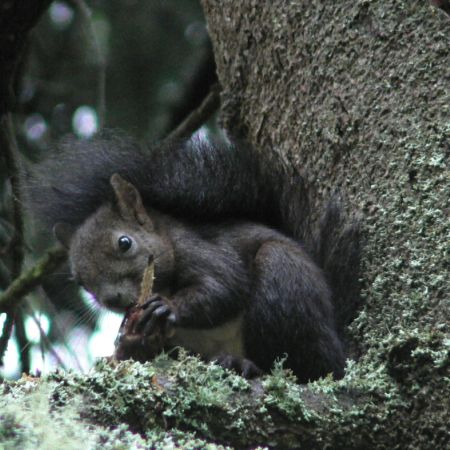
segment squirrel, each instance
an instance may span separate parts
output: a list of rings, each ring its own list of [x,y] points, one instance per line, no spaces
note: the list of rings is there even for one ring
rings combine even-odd
[[[143,312],[137,327],[145,336],[170,328],[174,330],[164,347],[182,346],[208,360],[214,360],[249,377],[269,371],[276,359],[285,357],[285,364],[302,383],[332,373],[336,379],[343,376],[345,359],[342,329],[349,321],[358,301],[357,271],[359,266],[359,227],[357,221],[345,222],[338,201],[328,203],[316,234],[311,232],[308,192],[302,176],[286,183],[280,172],[264,170],[254,149],[247,145],[208,141],[195,137],[182,142],[169,142],[148,148],[121,134],[110,132],[88,141],[65,139],[57,155],[39,166],[29,190],[31,207],[52,226],[57,238],[67,249],[74,278],[101,303],[111,309],[126,310],[138,299],[140,279],[150,256],[155,262],[154,294],[143,306]]]

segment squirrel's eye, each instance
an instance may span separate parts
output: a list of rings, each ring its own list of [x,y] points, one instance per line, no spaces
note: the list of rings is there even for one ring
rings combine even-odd
[[[129,237],[125,235],[121,236],[120,236],[118,240],[118,245],[119,249],[123,252],[125,252],[131,248],[132,244],[132,239]]]

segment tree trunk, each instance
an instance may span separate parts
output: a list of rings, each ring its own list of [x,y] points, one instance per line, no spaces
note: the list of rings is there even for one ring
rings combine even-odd
[[[349,437],[347,448],[384,433],[391,448],[429,442],[430,448],[449,436],[444,433],[448,400],[442,375],[448,368],[448,349],[444,343],[449,327],[448,282],[448,247],[449,175],[446,162],[450,148],[450,22],[447,15],[423,1],[290,1],[232,1],[202,0],[214,48],[219,79],[223,88],[223,121],[226,128],[242,135],[261,151],[261,157],[269,164],[282,164],[288,173],[294,167],[306,177],[318,204],[326,192],[337,189],[347,197],[350,209],[362,213],[366,243],[364,254],[363,287],[364,307],[351,327],[352,337],[364,354],[354,368],[370,380],[365,388],[382,387],[386,399],[380,402],[372,418],[361,428],[360,417],[348,421],[348,434],[353,427],[362,435]],[[317,435],[325,435],[334,449],[343,430],[336,426],[334,439],[328,426]],[[378,430],[370,421],[400,413],[401,423],[383,422]],[[402,407],[386,401],[394,391]]]

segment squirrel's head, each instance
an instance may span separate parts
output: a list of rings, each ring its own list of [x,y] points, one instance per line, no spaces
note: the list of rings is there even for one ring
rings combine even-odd
[[[115,173],[110,180],[114,195],[114,201],[102,206],[79,227],[75,228],[65,223],[57,223],[54,228],[54,233],[57,238],[68,250],[72,273],[75,279],[102,304],[111,309],[121,311],[132,305],[138,298],[142,276],[151,256],[155,262],[155,278],[163,277],[171,271],[173,263],[172,248],[168,239],[156,232],[154,222],[143,205],[138,189]]]

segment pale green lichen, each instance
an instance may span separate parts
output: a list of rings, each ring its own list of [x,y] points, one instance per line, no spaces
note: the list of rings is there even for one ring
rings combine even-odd
[[[450,366],[449,347],[441,332],[433,331],[425,337],[421,331],[388,336],[358,362],[348,361],[345,377],[337,382],[330,377],[302,386],[295,383],[295,378],[278,363],[271,374],[256,382],[250,382],[214,364],[208,364],[182,353],[177,361],[162,355],[152,363],[141,364],[128,361],[113,363],[103,360],[87,375],[57,372],[41,380],[25,378],[18,382],[2,384],[2,406],[9,405],[0,416],[0,444],[12,448],[40,448],[64,440],[75,447],[83,441],[83,448],[165,448],[223,448],[217,439],[224,443],[239,442],[239,446],[254,446],[263,443],[288,448],[298,445],[298,439],[310,448],[321,448],[330,444],[335,448],[359,448],[361,437],[370,433],[381,442],[389,442],[393,435],[383,435],[392,421],[401,421],[403,414],[411,408],[414,401],[428,401],[428,397],[438,398],[448,391],[449,379],[445,376]],[[444,442],[445,430],[435,436],[435,441]],[[349,395],[367,400],[351,403]],[[282,428],[293,432],[275,433],[280,423]],[[349,427],[354,430],[354,434],[343,436]],[[378,408],[379,401],[385,405],[382,411]],[[274,432],[278,439],[270,443]],[[435,373],[444,375],[436,380]],[[402,431],[396,426],[395,434]],[[45,435],[46,428],[52,429]]]
[[[26,388],[22,379],[20,382],[3,385],[3,394],[0,398],[0,448],[6,450],[18,449],[23,450],[76,449],[97,450],[104,449],[111,450],[146,449],[166,450],[178,448],[191,449],[225,450],[229,447],[214,444],[195,436],[193,433],[173,429],[169,432],[158,428],[149,431],[142,435],[131,431],[127,424],[117,424],[112,427],[105,427],[80,418],[83,414],[84,409],[82,405],[84,397],[73,392],[67,395],[65,403],[56,408],[53,400],[54,390],[59,385],[53,381],[36,380],[32,382],[26,380],[26,384],[32,384],[32,389]],[[69,385],[74,389],[77,385],[77,380],[70,375],[60,374],[60,382]],[[107,406],[108,401],[104,401],[101,406]]]
[[[5,449],[37,450],[60,449],[74,450],[79,448],[94,449],[105,448],[115,450],[134,448],[144,448],[145,441],[138,435],[129,432],[128,427],[124,425],[114,430],[108,430],[102,427],[97,427],[80,420],[79,407],[79,399],[75,397],[71,398],[69,404],[64,407],[52,411],[49,402],[49,393],[51,389],[51,384],[45,382],[40,384],[36,381],[32,392],[19,384],[12,388],[16,394],[0,397],[0,448]]]
[[[291,418],[292,421],[304,421],[309,422],[314,420],[317,415],[307,408],[303,400],[302,396],[304,388],[297,384],[295,376],[289,371],[283,370],[283,360],[275,363],[274,368],[270,376],[264,378],[261,385],[264,389],[264,396],[263,401],[266,406],[274,408]]]

